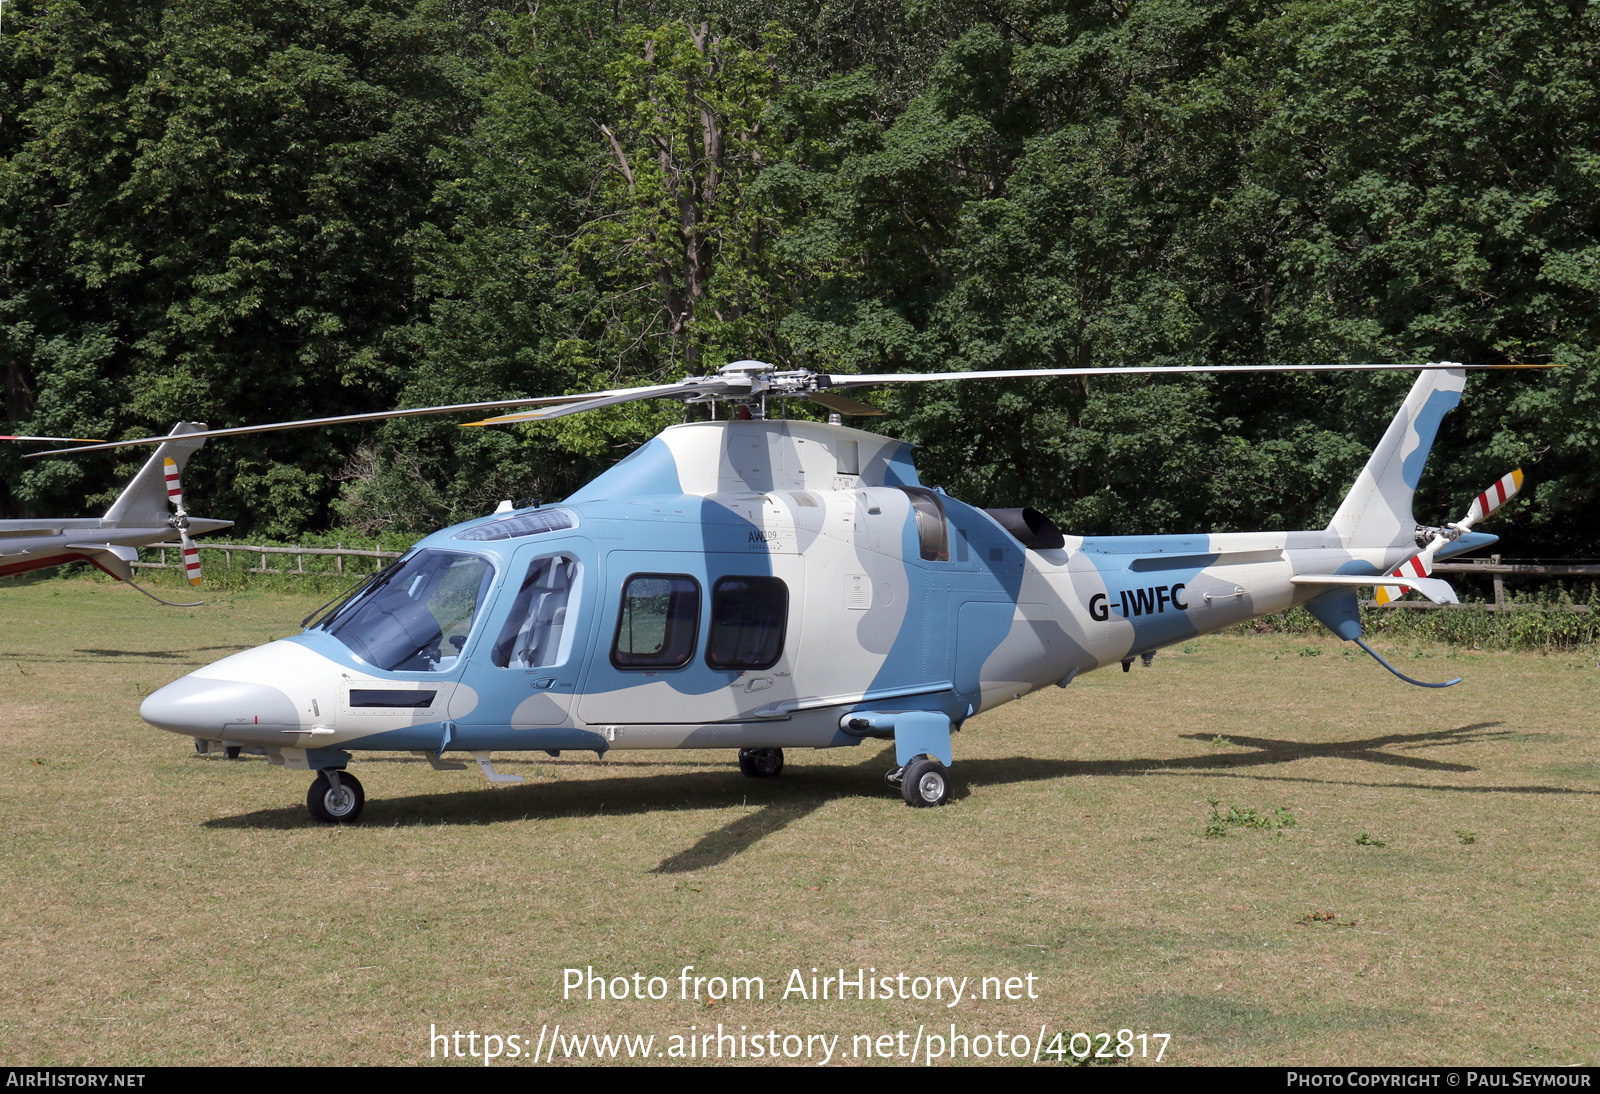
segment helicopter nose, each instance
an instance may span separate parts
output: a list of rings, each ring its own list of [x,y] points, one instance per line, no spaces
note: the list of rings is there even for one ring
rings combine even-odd
[[[141,705],[140,715],[147,723],[173,732],[198,737],[218,737],[225,728],[262,726],[276,729],[301,727],[298,712],[288,695],[273,687],[259,683],[205,678],[189,675],[164,686],[146,698]]]

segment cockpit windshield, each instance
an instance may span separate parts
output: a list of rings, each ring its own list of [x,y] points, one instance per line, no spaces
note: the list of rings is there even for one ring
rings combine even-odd
[[[479,556],[423,549],[397,565],[392,573],[335,613],[323,628],[369,666],[388,671],[447,672],[453,669],[494,578],[494,569],[487,559]]]

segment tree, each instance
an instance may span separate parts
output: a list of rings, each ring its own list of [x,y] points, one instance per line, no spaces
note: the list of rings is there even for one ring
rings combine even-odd
[[[469,115],[446,44],[460,36],[455,14],[435,4],[293,2],[266,7],[227,0],[194,0],[131,17],[124,6],[71,1],[20,16],[11,26],[31,70],[17,116],[23,135],[7,161],[6,265],[59,311],[62,336],[11,344],[29,356],[10,367],[34,383],[38,397],[28,424],[40,432],[162,433],[181,417],[223,425],[371,409],[388,401],[393,366],[386,336],[414,307],[406,232],[425,208],[434,177],[427,150]],[[320,517],[340,458],[333,438],[273,435],[247,444],[215,448],[191,473],[196,497],[262,531],[287,535]],[[20,494],[29,504],[79,510],[69,477],[54,467],[25,474]]]

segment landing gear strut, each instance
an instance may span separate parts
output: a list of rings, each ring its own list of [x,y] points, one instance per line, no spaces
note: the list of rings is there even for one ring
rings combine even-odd
[[[346,771],[332,768],[319,771],[308,792],[307,807],[313,818],[324,823],[349,824],[358,818],[364,806],[364,793],[360,782]]]
[[[759,748],[757,749],[742,749],[739,753],[739,764],[741,772],[748,777],[763,778],[776,777],[782,772],[784,761],[782,748]]]

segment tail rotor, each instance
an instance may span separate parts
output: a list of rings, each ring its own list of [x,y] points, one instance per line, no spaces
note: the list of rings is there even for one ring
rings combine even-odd
[[[1515,496],[1520,490],[1524,477],[1521,469],[1514,469],[1477,496],[1461,521],[1448,524],[1442,528],[1422,530],[1431,533],[1421,551],[1401,564],[1390,573],[1394,577],[1426,578],[1431,574],[1436,554],[1448,544],[1456,542],[1478,522],[1494,512]],[[1398,586],[1380,586],[1375,593],[1376,604],[1386,605],[1405,596],[1406,589]]]
[[[199,587],[201,580],[201,568],[198,549],[189,533],[190,521],[184,506],[178,464],[168,456],[164,461],[164,472],[168,499],[174,511],[168,522],[178,533],[181,541],[186,576],[191,586]]]

